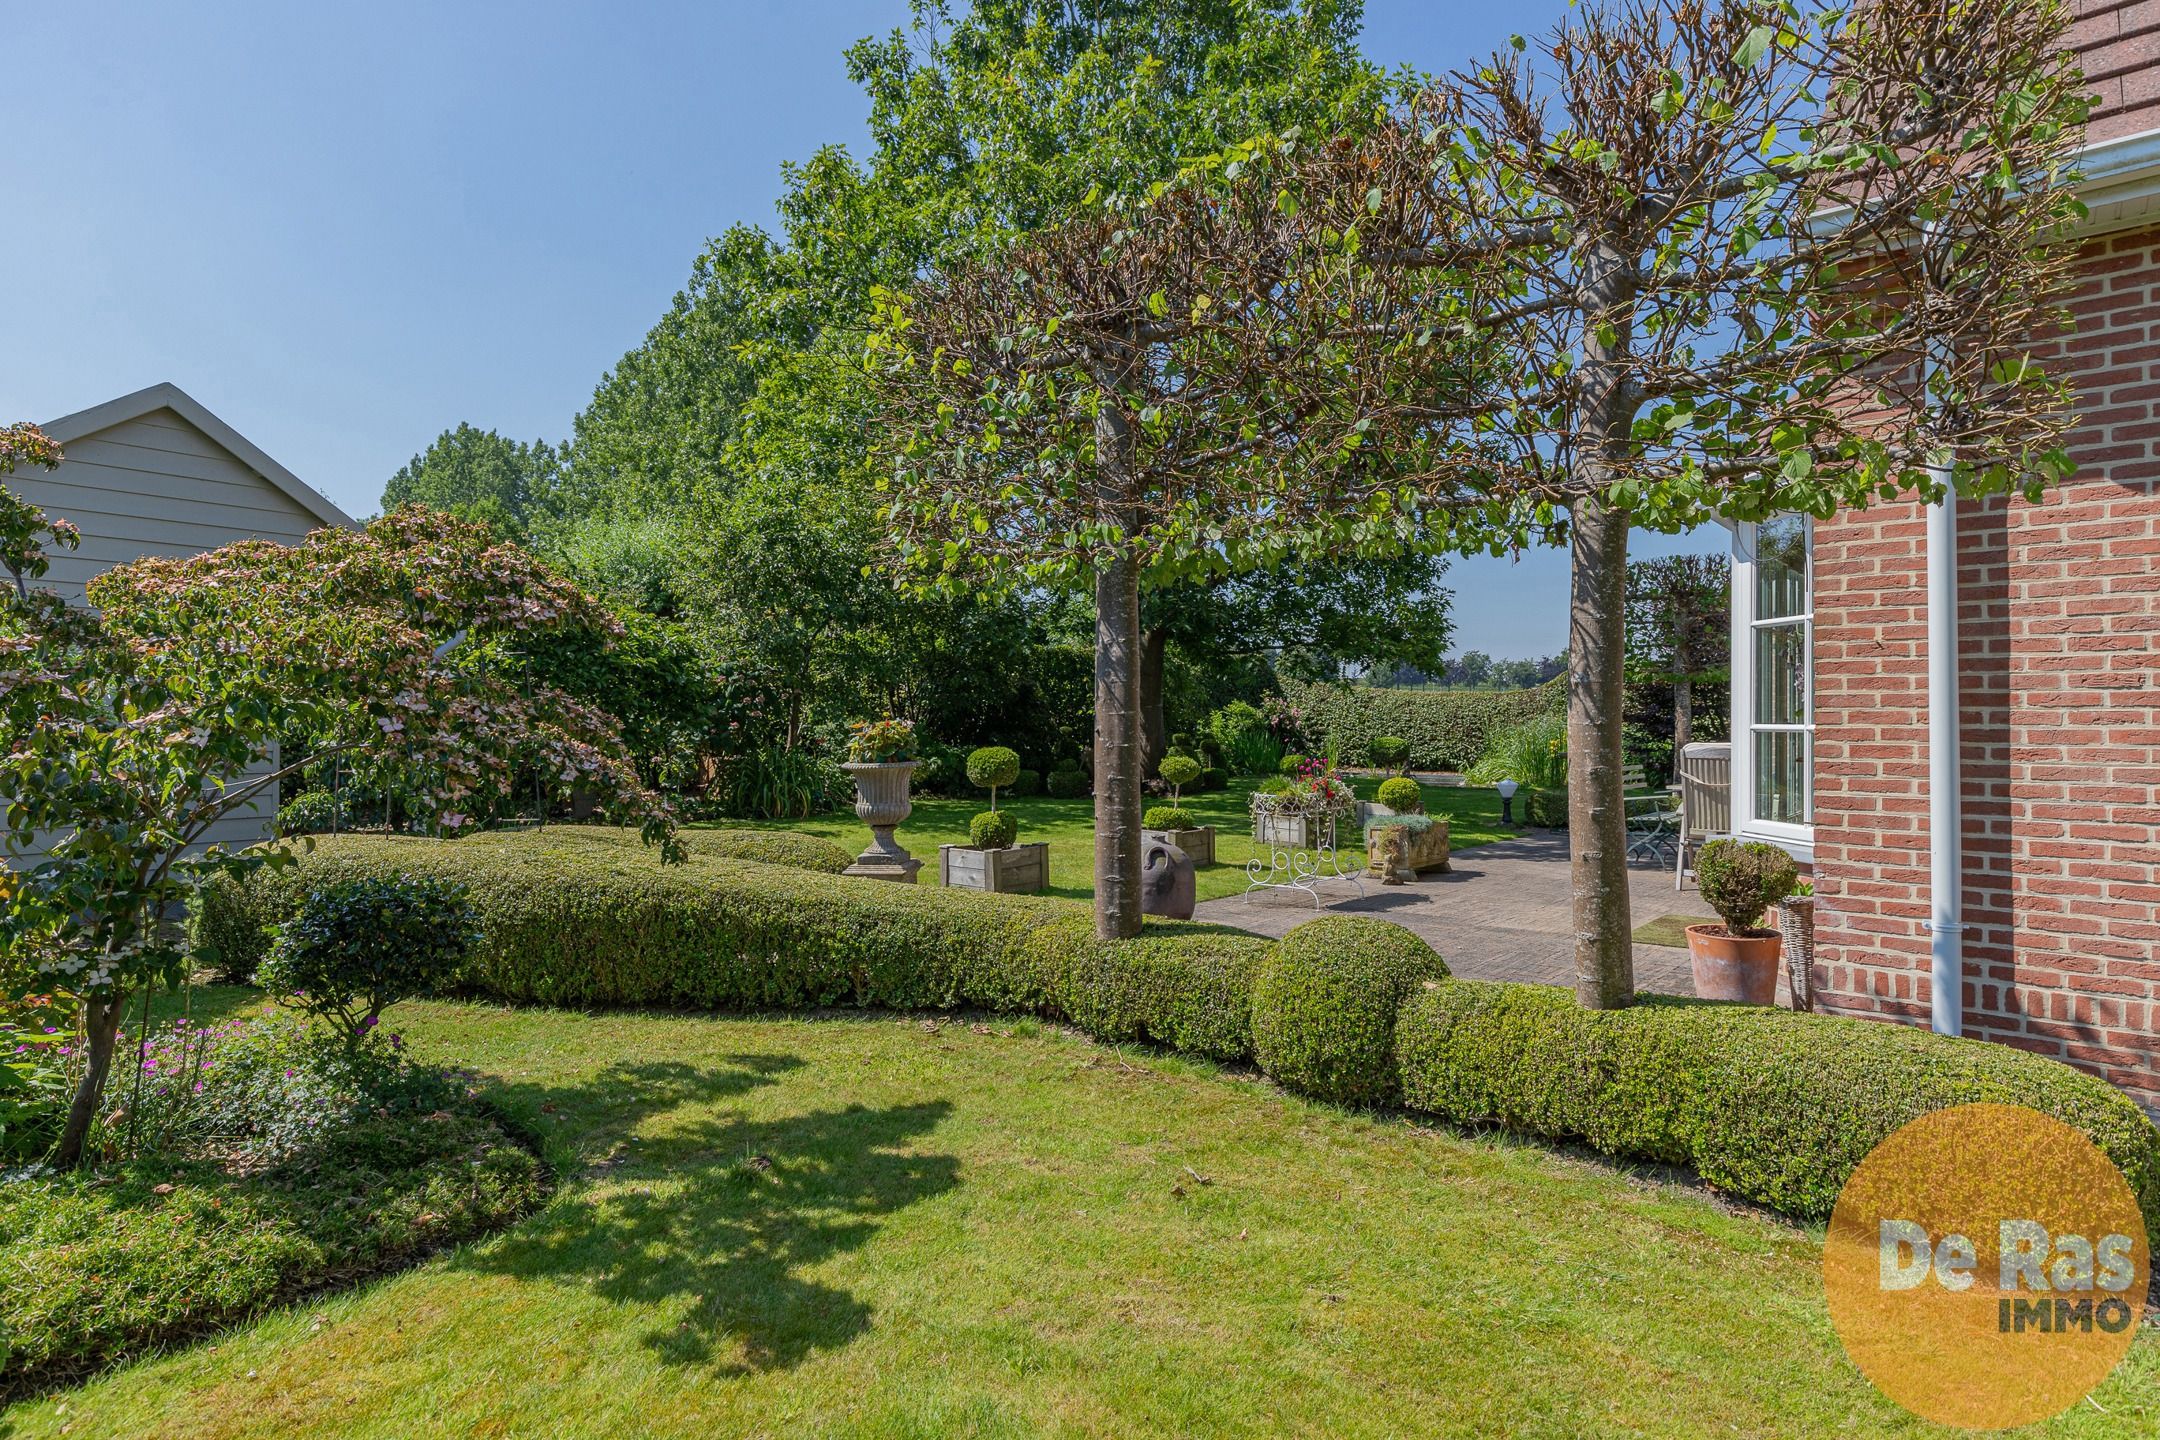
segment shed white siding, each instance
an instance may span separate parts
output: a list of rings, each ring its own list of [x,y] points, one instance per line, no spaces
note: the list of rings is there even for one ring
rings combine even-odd
[[[14,493],[81,530],[80,547],[56,551],[42,586],[79,605],[88,580],[108,569],[148,556],[186,557],[244,539],[266,539],[289,544],[326,525],[351,525],[351,520],[176,388],[163,384],[44,426],[62,444],[64,460],[56,471],[18,471],[5,482]],[[276,804],[274,787],[250,806],[221,820],[207,840],[237,848],[269,837]],[[19,863],[36,858],[34,852],[5,857]]]

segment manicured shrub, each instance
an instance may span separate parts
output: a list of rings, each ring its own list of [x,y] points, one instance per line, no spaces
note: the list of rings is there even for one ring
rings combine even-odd
[[[1075,798],[1085,795],[1089,789],[1086,775],[1076,767],[1068,766],[1053,769],[1047,777],[1046,788],[1049,795],[1055,798]]]
[[[1039,771],[1023,767],[1017,771],[1011,789],[1013,794],[1018,797],[1027,797],[1042,793],[1042,775]]]
[[[1202,766],[1190,756],[1171,754],[1165,756],[1158,768],[1159,777],[1173,788],[1173,804],[1179,798],[1184,787],[1196,783],[1202,772]]]
[[[969,754],[966,761],[966,775],[973,785],[990,791],[992,810],[996,808],[997,791],[1012,785],[1021,771],[1018,754],[1006,746],[980,747]]]
[[[1910,1026],[1681,999],[1642,997],[1630,1009],[1582,1009],[1568,989],[1457,980],[1421,991],[1404,1006],[1396,1029],[1403,1103],[1461,1124],[1494,1124],[1556,1140],[1578,1141],[1607,1154],[1690,1167],[1714,1186],[1743,1199],[1800,1217],[1825,1217],[1854,1168],[1874,1147],[1909,1120],[1951,1105],[1985,1102],[2027,1105],[2081,1130],[2123,1170],[2151,1225],[2160,1226],[2160,1132],[2122,1092],[2063,1064],[1998,1044],[1941,1036]]]
[[[335,882],[309,890],[295,915],[276,928],[276,938],[260,970],[258,981],[283,1003],[340,1025],[349,1044],[357,1045],[377,1023],[383,1008],[451,983],[478,936],[476,917],[460,885],[428,875],[368,876]]]
[[[1105,942],[1094,936],[1092,917],[1081,906],[1068,905],[1064,914],[1031,932],[1026,946],[1027,970],[1051,1009],[1095,1037],[1111,1041],[1148,1041],[1220,1061],[1244,1060],[1252,1055],[1251,998],[1255,970],[1271,946],[1244,932],[1196,924],[1151,924],[1133,939]]]
[[[1260,965],[1252,994],[1254,1050],[1263,1070],[1288,1088],[1304,1094],[1352,1105],[1382,1105],[1398,1097],[1398,1081],[1394,1050],[1397,1010],[1426,981],[1446,978],[1447,966],[1425,941],[1401,926],[1367,917],[1329,916],[1309,921],[1290,931]]]
[[[1702,897],[1719,916],[1730,935],[1766,934],[1758,927],[1765,911],[1793,894],[1799,878],[1796,865],[1782,848],[1766,842],[1713,841],[1703,847],[1697,862],[1697,878]]]
[[[1017,821],[1010,813],[992,810],[972,817],[970,824],[970,845],[977,850],[1001,849],[1011,846],[1017,837],[1018,828]]]
[[[1345,755],[1365,754],[1375,736],[1401,737],[1410,745],[1409,766],[1414,769],[1465,771],[1481,757],[1491,734],[1564,705],[1564,682],[1555,682],[1529,690],[1507,691],[1440,690],[1421,691],[1287,680],[1283,682],[1283,705],[1301,715],[1301,726],[1309,735],[1333,735]]]
[[[424,848],[454,843],[461,865],[485,874],[482,857],[499,856],[517,868],[544,854],[584,855],[637,870],[659,870],[659,857],[632,829],[598,826],[551,826],[541,829],[481,832],[453,842],[345,835],[319,841],[303,867],[256,871],[244,884],[219,877],[201,892],[188,920],[191,945],[204,951],[219,978],[241,983],[255,975],[270,951],[270,927],[295,913],[310,884],[344,875],[353,856],[387,854],[372,847],[393,843]],[[782,867],[838,875],[852,863],[852,855],[831,841],[792,832],[737,829],[685,829],[677,833],[689,856],[678,872],[688,877],[703,874],[712,862],[751,860]]]
[[[1228,784],[1228,773],[1222,768],[1210,766],[1203,769],[1199,782],[1199,788],[1203,791],[1211,792],[1226,789]]]
[[[1408,740],[1398,736],[1384,735],[1375,737],[1368,743],[1368,752],[1374,766],[1384,769],[1404,768],[1409,764],[1410,748]]]
[[[1143,827],[1150,830],[1182,830],[1199,828],[1194,812],[1173,804],[1148,807],[1143,816]]]
[[[286,837],[330,832],[340,812],[336,798],[330,791],[310,790],[298,794],[281,806],[276,814],[276,828],[278,835]]]
[[[1398,776],[1383,781],[1376,790],[1376,801],[1399,814],[1421,813],[1424,806],[1422,786],[1407,777]]]

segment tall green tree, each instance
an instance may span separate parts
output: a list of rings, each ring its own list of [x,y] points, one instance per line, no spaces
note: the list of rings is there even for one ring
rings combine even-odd
[[[1630,678],[1672,687],[1674,705],[1673,744],[1676,755],[1691,742],[1695,684],[1723,680],[1729,672],[1730,565],[1725,556],[1703,554],[1662,557],[1630,564],[1627,579],[1627,649]]]
[[[502,538],[525,539],[536,521],[553,506],[561,472],[560,456],[554,447],[542,441],[526,444],[462,423],[443,434],[389,478],[381,503],[386,512],[411,504],[425,505],[486,526]]]

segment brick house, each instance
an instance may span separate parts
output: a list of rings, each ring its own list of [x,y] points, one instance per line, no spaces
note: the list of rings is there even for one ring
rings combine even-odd
[[[2151,1107],[2160,1107],[2160,0],[2076,0],[2073,39],[2099,101],[2088,134],[2075,328],[2053,357],[2078,384],[2083,415],[2071,447],[2079,472],[2045,501],[1958,502],[1948,523],[1916,504],[1884,504],[1815,524],[1793,516],[1734,531],[1734,816],[1745,835],[1778,841],[1813,864],[1818,895],[1815,985],[1820,1009],[1927,1024],[2050,1054],[2105,1076]],[[1931,649],[1955,655],[1955,669],[1933,666],[1938,696],[1957,695],[1955,741],[1930,724]],[[1931,548],[1939,578],[1931,603]]]

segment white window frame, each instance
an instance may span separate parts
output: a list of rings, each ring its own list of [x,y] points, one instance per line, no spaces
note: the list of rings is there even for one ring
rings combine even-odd
[[[1755,635],[1759,624],[1789,624],[1800,622],[1807,661],[1804,675],[1806,724],[1773,728],[1812,734],[1815,730],[1815,654],[1814,521],[1806,519],[1807,608],[1800,617],[1787,616],[1760,623],[1756,614],[1758,527],[1750,521],[1733,525],[1731,581],[1731,730],[1735,752],[1730,770],[1734,824],[1741,837],[1778,844],[1804,863],[1812,863],[1814,825],[1755,819],[1754,786],[1756,774],[1754,707],[1757,681]],[[1814,746],[1810,743],[1806,783],[1809,790],[1808,814],[1813,815]]]

